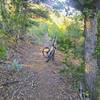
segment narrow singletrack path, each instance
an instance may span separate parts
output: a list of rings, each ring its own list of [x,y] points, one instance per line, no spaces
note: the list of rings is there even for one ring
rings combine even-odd
[[[18,49],[20,50],[21,54],[21,63],[23,66],[22,70],[13,74],[13,76],[9,76],[9,77],[13,77],[14,80],[15,78],[16,77],[19,81],[20,79],[20,82],[7,87],[0,88],[0,100],[79,100],[78,97],[77,93],[72,90],[70,82],[67,82],[67,77],[65,81],[63,77],[59,73],[60,68],[64,65],[61,62],[64,56],[63,54],[58,51],[56,53],[55,62],[57,63],[51,62],[46,63],[44,58],[41,52],[42,46],[38,45],[38,46],[34,44],[34,45],[25,43],[27,44],[24,44],[20,45]],[[7,94],[9,95],[4,95]]]
[[[27,45],[25,46],[24,47],[25,52],[23,56],[25,56],[22,58],[24,58],[22,62],[28,67],[32,69],[31,70],[35,71],[38,74],[37,85],[35,88],[34,92],[31,93],[31,94],[33,98],[33,99],[30,100],[72,100],[70,99],[74,100],[78,100],[77,93],[72,92],[71,87],[70,89],[71,85],[69,83],[65,82],[64,82],[63,78],[59,73],[60,68],[64,65],[60,62],[63,60],[64,55],[58,51],[56,52],[55,63],[53,62],[46,63],[41,51],[42,47],[43,46],[28,45],[28,48]]]

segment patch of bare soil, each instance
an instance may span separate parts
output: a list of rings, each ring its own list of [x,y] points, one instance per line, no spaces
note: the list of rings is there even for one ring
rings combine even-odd
[[[66,79],[58,73],[60,68],[63,66],[61,62],[63,58],[64,55],[58,51],[56,53],[56,57],[55,62],[57,63],[50,62],[46,63],[45,60],[46,59],[42,56],[41,49],[42,49],[41,46],[34,45],[28,44],[21,44],[18,48],[19,52],[20,51],[19,55],[21,60],[20,61],[22,65],[22,69],[18,71],[11,70],[7,70],[4,68],[0,67],[0,100],[79,100],[77,92],[76,92],[71,89],[71,85],[69,81],[68,82],[66,77]]]

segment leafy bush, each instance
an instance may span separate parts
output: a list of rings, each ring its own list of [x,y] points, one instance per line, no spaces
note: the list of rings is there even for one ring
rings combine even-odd
[[[95,46],[97,46],[95,51],[95,55],[98,59],[98,68],[100,65],[99,61],[100,63],[100,11],[97,16],[98,18],[98,34],[97,45]],[[98,94],[98,100],[100,100],[100,72],[98,72],[97,78],[95,84],[96,82]]]
[[[60,50],[62,50],[65,54],[65,60],[64,58],[63,62],[65,65],[60,71],[60,73],[64,75],[68,75],[72,77],[74,81],[73,84],[74,87],[73,88],[77,89],[79,88],[79,84],[80,80],[83,80],[84,69],[83,58],[83,44],[84,42],[83,31],[81,23],[79,21],[75,22],[76,21],[72,22],[68,27],[67,25],[65,32],[60,35],[62,36],[58,35],[60,36],[58,39],[58,45],[60,46],[58,46]]]
[[[98,100],[100,99],[100,73],[98,73],[95,83],[96,83],[96,88],[98,92]]]
[[[4,45],[0,44],[0,60],[5,60],[7,56],[7,49]]]

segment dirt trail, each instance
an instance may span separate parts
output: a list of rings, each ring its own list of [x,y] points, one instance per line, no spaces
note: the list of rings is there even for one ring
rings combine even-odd
[[[30,47],[28,44],[28,47],[26,46],[25,45],[23,49],[25,50],[24,57],[25,58],[21,61],[27,66],[31,68],[31,70],[36,71],[34,72],[38,73],[37,87],[35,87],[34,93],[32,95],[33,99],[30,100],[78,100],[77,95],[77,93],[72,92],[72,90],[70,88],[70,83],[68,83],[64,82],[63,77],[58,73],[60,69],[63,65],[61,63],[63,56],[60,52],[57,52],[56,55],[56,59],[55,57],[56,61],[55,60],[56,64],[52,62],[47,63],[45,62],[45,58],[43,56],[41,52],[41,46],[30,45]]]
[[[17,84],[12,85],[7,87],[0,88],[0,100],[79,100],[78,97],[77,93],[76,93],[71,90],[71,86],[69,82],[65,81],[64,80],[62,76],[58,73],[60,68],[63,66],[61,62],[62,58],[63,58],[63,54],[59,53],[61,52],[56,52],[56,64],[55,64],[52,62],[47,63],[46,64],[45,59],[42,55],[41,50],[41,46],[33,45],[29,44],[26,44],[19,46],[19,50],[20,50],[22,55],[21,56],[22,63],[23,67],[21,71],[9,76],[9,77],[13,77],[14,80],[16,76],[18,80],[20,80],[21,81]],[[5,95],[6,94],[8,95]]]

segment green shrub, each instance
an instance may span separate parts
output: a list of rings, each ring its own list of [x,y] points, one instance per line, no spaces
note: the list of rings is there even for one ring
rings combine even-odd
[[[66,26],[66,31],[62,34],[60,35],[63,35],[59,37],[58,40],[59,49],[63,51],[65,54],[65,60],[64,58],[63,62],[65,65],[60,71],[61,74],[67,76],[71,76],[73,80],[73,85],[72,85],[75,90],[78,90],[79,88],[79,84],[81,80],[85,80],[83,79],[84,71],[83,56],[83,45],[84,41],[83,32],[82,28],[79,22],[72,22],[67,28]],[[74,61],[77,62],[78,60],[78,64],[75,64]]]
[[[100,100],[100,73],[98,73],[95,83],[96,83],[96,88],[98,92],[98,100]]]
[[[2,44],[0,44],[0,60],[5,60],[7,56],[7,48]]]

